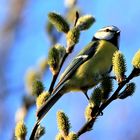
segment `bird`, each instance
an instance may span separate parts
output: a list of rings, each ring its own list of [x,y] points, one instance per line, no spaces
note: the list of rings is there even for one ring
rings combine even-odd
[[[119,46],[120,30],[119,28],[113,25],[109,26],[107,26],[100,29],[95,33],[90,43],[87,44],[70,63],[63,73],[58,83],[54,89],[51,94],[51,96],[37,111],[37,121],[36,125],[40,125],[39,124],[44,117],[54,104],[66,93],[73,91],[81,91],[86,94],[88,90],[92,88],[98,84],[101,80],[105,74],[110,73],[112,68],[112,58],[115,51],[119,50]]]

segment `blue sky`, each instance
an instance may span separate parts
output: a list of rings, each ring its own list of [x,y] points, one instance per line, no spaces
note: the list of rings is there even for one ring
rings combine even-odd
[[[21,27],[16,29],[14,38],[7,62],[6,69],[6,76],[8,80],[8,88],[17,88],[17,90],[13,90],[7,98],[3,103],[2,110],[7,113],[7,123],[5,127],[4,123],[0,129],[0,138],[5,140],[10,139],[11,132],[14,126],[14,115],[16,111],[21,105],[22,97],[24,94],[24,89],[19,87],[24,87],[24,76],[28,68],[36,65],[39,58],[43,56],[47,56],[47,54],[50,44],[48,37],[45,32],[45,25],[47,20],[47,16],[48,12],[55,11],[60,12],[63,16],[65,13],[64,2],[61,0],[56,4],[55,0],[46,1],[44,0],[34,2],[33,0],[30,0],[26,5],[24,12],[22,14],[23,21]],[[94,33],[100,28],[107,25],[115,25],[120,28],[121,32],[120,49],[125,56],[127,64],[127,75],[131,72],[132,68],[131,61],[135,53],[140,47],[139,39],[140,37],[140,18],[139,20],[140,14],[140,0],[134,0],[133,1],[127,0],[110,0],[100,1],[102,0],[95,1],[91,0],[87,2],[88,1],[79,1],[79,6],[85,14],[91,14],[95,16],[96,22],[91,29],[85,32],[82,32],[80,39],[80,43],[76,47],[73,53],[70,58],[76,54],[80,49],[90,41]],[[109,107],[104,110],[104,115],[100,117],[95,124],[94,130],[81,136],[79,140],[93,140],[113,140],[132,139],[137,131],[139,124],[137,121],[140,116],[140,105],[139,101],[140,97],[139,90],[140,92],[140,87],[138,83],[140,82],[140,78],[137,78],[132,81],[136,82],[137,88],[134,96],[122,101],[119,100],[112,103]],[[61,109],[69,116],[71,123],[72,127],[72,131],[77,131],[84,122],[84,110],[87,104],[86,100],[82,94],[72,93],[64,96],[54,107],[48,114],[44,120],[42,124],[46,126],[46,133],[42,140],[48,139],[53,140],[58,131],[56,125],[56,112]],[[26,122],[29,132],[28,137],[31,132],[31,128],[32,128],[35,121],[35,107],[32,107],[27,117]],[[0,26],[3,25],[3,20],[7,17],[5,17],[7,8],[5,0],[0,0]],[[46,89],[49,87],[49,82],[51,77],[49,71],[45,78],[44,82]],[[65,41],[61,40],[61,41],[65,46]],[[65,62],[68,62],[72,59],[69,59]],[[63,69],[68,65],[66,64]]]

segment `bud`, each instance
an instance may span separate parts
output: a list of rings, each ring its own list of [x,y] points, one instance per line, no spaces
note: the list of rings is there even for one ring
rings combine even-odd
[[[67,140],[78,140],[78,136],[73,132],[70,132],[68,136]]]
[[[69,30],[69,26],[65,19],[59,14],[54,12],[50,12],[48,15],[49,20],[56,28],[59,32],[62,32],[67,33]]]
[[[50,48],[48,56],[48,63],[50,67],[50,69],[54,76],[57,72],[58,72],[60,63],[59,53],[57,49],[55,47],[51,47],[53,48]]]
[[[136,86],[134,85],[136,84],[132,82],[132,83],[127,84],[126,87],[123,92],[119,94],[118,98],[120,99],[124,99],[130,96],[132,96],[135,91]]]
[[[27,129],[23,121],[19,121],[16,125],[15,131],[15,135],[17,139],[18,140],[25,139],[27,133]]]
[[[87,15],[80,17],[77,22],[76,25],[77,28],[81,31],[82,30],[86,30],[90,28],[95,21],[95,18],[91,15]]]
[[[59,54],[59,59],[61,60],[65,54],[66,52],[66,51],[65,47],[60,44],[56,44],[54,47],[58,50]]]
[[[67,48],[66,49],[67,53],[68,53],[72,52],[73,48],[79,41],[80,32],[78,28],[75,27],[70,30],[69,31],[66,36],[67,40]]]
[[[43,127],[39,125],[39,128],[38,126],[37,131],[35,135],[35,138],[39,140],[45,133],[45,127]]]
[[[106,77],[102,79],[104,80],[101,81],[101,90],[102,90],[101,94],[102,100],[103,102],[107,100],[105,99],[108,99],[109,96],[112,91],[113,87],[113,82],[111,78],[110,77]]]
[[[60,111],[58,111],[57,114],[57,123],[59,131],[61,132],[63,136],[68,136],[70,128],[70,123],[68,118],[65,114],[64,112]]]
[[[101,89],[98,87],[96,88],[95,89],[91,95],[90,100],[90,104],[91,102],[94,106],[98,106],[99,108],[101,101]]]
[[[125,77],[126,68],[126,64],[124,56],[120,51],[116,51],[114,54],[113,59],[112,57],[113,69],[114,73],[118,82],[119,83],[123,81]]]
[[[85,110],[85,115],[86,121],[90,121],[92,118],[92,111],[94,107],[94,105],[92,104],[88,104],[88,105]]]
[[[58,133],[56,136],[55,140],[65,140],[62,135],[61,133]]]
[[[37,97],[36,102],[37,108],[41,107],[47,100],[50,96],[50,94],[46,91],[43,92]]]
[[[140,50],[138,50],[134,56],[132,62],[133,67],[134,65],[134,68],[140,69]]]
[[[32,95],[38,97],[44,90],[44,86],[42,82],[38,80],[36,80],[33,82],[32,91]]]

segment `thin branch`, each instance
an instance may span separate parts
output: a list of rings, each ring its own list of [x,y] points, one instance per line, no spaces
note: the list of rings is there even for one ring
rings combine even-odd
[[[66,52],[64,56],[63,57],[62,61],[61,61],[59,69],[57,73],[58,74],[53,75],[53,77],[52,81],[50,85],[49,91],[47,91],[51,94],[53,90],[54,86],[59,74],[62,67],[66,59],[72,51],[73,49],[69,52]],[[37,131],[39,124],[37,120],[33,128],[32,132],[30,136],[30,140],[33,140]],[[76,20],[75,18],[74,26],[75,26],[79,17],[79,14],[76,10]]]
[[[49,90],[50,95],[53,90],[54,85],[56,81],[61,69],[65,61],[69,54],[70,53],[65,53],[65,54],[61,62],[60,67],[56,75],[54,75],[49,89]],[[37,131],[38,127],[39,127],[39,123],[37,122],[36,122],[33,128],[30,138],[30,140],[33,140]]]
[[[35,140],[35,136],[38,128],[39,126],[38,122],[36,122],[33,129],[31,134],[29,140]]]
[[[49,93],[51,94],[53,90],[55,83],[59,74],[64,63],[69,54],[70,53],[65,53],[65,54],[61,62],[60,67],[58,71],[54,76],[53,74],[53,78],[49,89]]]
[[[137,70],[134,68],[133,70],[126,80],[119,84],[118,88],[116,90],[112,96],[104,103],[100,106],[99,110],[93,118],[89,121],[84,124],[82,128],[81,126],[81,128],[77,133],[78,137],[86,132],[91,130],[93,126],[93,125],[95,122],[95,121],[100,114],[100,112],[102,112],[110,103],[116,99],[117,99],[117,96],[120,91],[126,84],[127,83],[132,79],[135,77]]]
[[[53,78],[49,89],[49,93],[51,94],[53,90],[55,83],[59,74],[64,63],[66,59],[70,53],[68,53],[66,52],[61,62],[60,67],[58,71],[54,76],[53,74]],[[79,18],[79,14],[77,10],[75,16],[74,26],[76,26],[76,24]]]

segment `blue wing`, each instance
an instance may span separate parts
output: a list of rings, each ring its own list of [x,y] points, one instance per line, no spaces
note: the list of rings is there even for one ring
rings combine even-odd
[[[53,90],[52,95],[38,110],[37,113],[37,124],[36,124],[37,126],[45,115],[56,102],[63,94],[58,93],[61,88],[61,86],[62,88],[64,83],[65,85],[65,81],[67,81],[74,73],[80,65],[81,65],[88,60],[95,54],[97,46],[98,46],[99,42],[97,41],[93,41],[89,43],[84,50],[83,50],[77,55],[72,62],[65,71],[63,76],[60,81],[57,85],[55,89]]]
[[[66,69],[64,72],[62,77],[61,78],[61,79],[53,91],[52,94],[54,94],[65,82],[66,81],[70,78],[80,65],[81,65],[88,60],[95,54],[97,46],[99,45],[99,41],[93,41],[89,43],[84,49],[84,50],[81,51],[74,59],[71,63]]]

